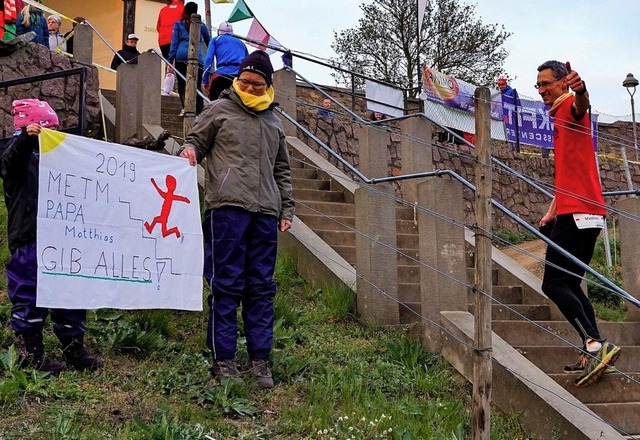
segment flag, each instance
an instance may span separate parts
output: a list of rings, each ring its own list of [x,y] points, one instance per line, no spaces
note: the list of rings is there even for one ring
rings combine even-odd
[[[213,0],[214,5],[215,4],[232,3],[233,3],[233,0]]]
[[[254,19],[247,35],[247,39],[261,42],[262,44],[258,44],[249,42],[249,44],[253,46],[270,54],[276,51],[272,49],[270,49],[265,45],[269,44],[270,45],[281,46],[279,42],[268,33],[257,19]]]
[[[418,0],[418,35],[422,34],[421,33],[422,22],[423,22],[425,10],[426,10],[427,0]]]
[[[244,20],[249,18],[253,18],[254,16],[250,9],[248,7],[243,0],[238,0],[238,2],[235,6],[231,14],[227,20],[229,22],[235,22]]]

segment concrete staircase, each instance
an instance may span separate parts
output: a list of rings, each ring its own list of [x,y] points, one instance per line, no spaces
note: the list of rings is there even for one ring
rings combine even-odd
[[[355,211],[353,194],[342,187],[326,173],[307,163],[304,156],[295,150],[292,153],[292,173],[293,195],[296,201],[296,216],[310,228],[354,268],[356,264],[356,248]],[[397,238],[398,258],[398,298],[404,305],[399,306],[400,321],[403,325],[420,321],[421,310],[419,275],[420,270],[419,261],[417,224],[414,219],[414,209],[400,205],[396,209],[398,234]]]
[[[499,251],[494,249],[493,297],[501,303],[492,305],[494,338],[494,402],[506,412],[516,411],[522,415],[523,425],[539,438],[586,439],[625,439],[607,423],[628,435],[640,435],[640,386],[619,373],[608,374],[598,384],[582,389],[576,388],[573,383],[576,376],[562,373],[563,365],[577,360],[577,351],[542,328],[546,329],[576,345],[580,345],[575,332],[540,290],[540,281]],[[353,195],[327,173],[317,168],[295,148],[292,152],[292,175],[297,217],[351,265],[356,265]],[[401,323],[405,324],[419,321],[421,312],[419,274],[418,232],[413,209],[402,206],[397,206],[398,290]],[[445,339],[456,336],[443,346],[443,354],[467,379],[471,380],[473,352],[459,342],[473,343],[473,317],[463,312],[444,312]],[[624,349],[616,367],[640,381],[640,323],[601,323],[601,332]],[[469,244],[467,255],[467,282],[473,285],[474,250]],[[469,313],[473,312],[474,294],[469,290]],[[535,322],[524,321],[523,316]],[[472,242],[468,233],[467,242]]]
[[[183,139],[183,118],[179,114],[182,107],[178,96],[161,96],[161,124],[163,128],[169,131],[172,135]],[[115,107],[116,95],[115,90],[101,90],[102,95]]]

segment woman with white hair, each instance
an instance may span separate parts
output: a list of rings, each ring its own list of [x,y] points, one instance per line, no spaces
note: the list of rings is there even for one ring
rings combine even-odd
[[[47,19],[47,23],[49,34],[49,48],[53,51],[57,51],[58,46],[61,51],[67,52],[67,46],[63,36],[60,32],[61,22],[61,17],[56,14],[51,14]]]

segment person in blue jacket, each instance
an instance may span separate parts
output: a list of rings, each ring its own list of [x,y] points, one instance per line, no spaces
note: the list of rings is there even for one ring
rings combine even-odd
[[[183,18],[174,24],[169,56],[167,57],[167,61],[174,64],[177,70],[186,78],[191,18],[191,14],[197,14],[198,6],[195,2],[187,2],[184,7]],[[210,41],[210,35],[206,26],[201,25],[201,33],[198,56],[200,65],[198,72],[198,84],[202,83],[202,66],[203,62],[202,45],[203,41],[207,46]],[[179,115],[184,115],[184,99],[186,84],[184,80],[178,76],[178,91],[181,101],[183,109]],[[197,98],[197,114],[203,109],[203,99],[198,95]]]
[[[32,42],[40,44],[48,48],[49,50],[49,31],[46,18],[41,10],[35,6],[25,5],[18,16],[16,24],[16,32],[18,36],[30,32],[34,32],[35,36]],[[42,0],[35,0],[39,3],[42,3]]]
[[[234,78],[238,76],[238,70],[241,63],[248,54],[246,46],[242,41],[233,35],[233,28],[231,24],[225,21],[220,24],[218,30],[218,36],[212,40],[208,47],[204,63],[204,72],[202,80],[202,88],[212,101],[218,98],[221,92],[231,86]]]

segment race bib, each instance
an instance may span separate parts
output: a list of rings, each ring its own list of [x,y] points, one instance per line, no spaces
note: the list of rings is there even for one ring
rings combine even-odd
[[[600,215],[586,214],[573,214],[573,216],[577,229],[597,228],[602,229],[604,226],[604,216]]]

